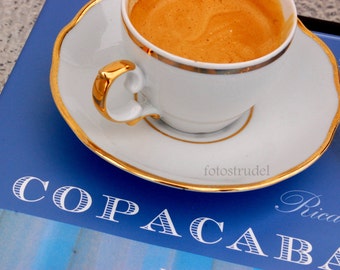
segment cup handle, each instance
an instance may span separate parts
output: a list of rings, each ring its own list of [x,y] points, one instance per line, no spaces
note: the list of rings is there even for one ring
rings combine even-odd
[[[150,116],[156,119],[160,119],[160,115],[157,109],[147,102],[141,104],[137,99],[137,93],[141,91],[144,86],[144,77],[143,73],[133,62],[126,60],[118,60],[107,65],[98,71],[98,73],[93,85],[92,94],[95,107],[105,118],[113,122],[120,123],[125,123],[129,125],[134,125],[144,118]],[[132,99],[122,108],[117,109],[113,114],[113,112],[109,113],[107,107],[107,96],[114,81],[120,76],[129,71],[129,76],[125,82],[125,88],[132,92],[134,95],[134,99]]]

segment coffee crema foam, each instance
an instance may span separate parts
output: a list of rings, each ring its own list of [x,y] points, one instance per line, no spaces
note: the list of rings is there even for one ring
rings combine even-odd
[[[282,34],[285,26],[280,0],[159,0],[137,0],[130,13],[130,20],[139,33],[146,39],[158,47],[175,55],[196,61],[214,63],[234,63],[252,60],[265,55],[279,47],[283,40]]]

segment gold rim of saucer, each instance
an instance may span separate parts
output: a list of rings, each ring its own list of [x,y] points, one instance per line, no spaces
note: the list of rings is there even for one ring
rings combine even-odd
[[[50,83],[52,95],[55,103],[59,111],[66,122],[81,141],[90,149],[105,160],[121,169],[140,177],[151,181],[157,183],[172,187],[194,191],[207,192],[235,192],[246,191],[263,188],[280,182],[297,174],[315,162],[326,150],[330,144],[340,120],[340,90],[339,77],[336,59],[330,50],[324,42],[305,27],[299,19],[298,26],[302,31],[316,42],[323,50],[327,55],[332,65],[335,86],[338,96],[338,105],[336,113],[329,128],[326,136],[323,142],[316,151],[305,160],[292,168],[268,179],[252,183],[245,184],[221,185],[210,185],[194,184],[177,181],[162,177],[148,172],[131,165],[117,158],[103,150],[94,143],[79,126],[67,109],[61,97],[58,82],[58,75],[60,59],[60,52],[63,41],[67,34],[79,23],[82,18],[92,7],[101,2],[101,0],[91,0],[81,9],[71,21],[60,32],[55,42],[52,57],[52,62],[50,74]]]

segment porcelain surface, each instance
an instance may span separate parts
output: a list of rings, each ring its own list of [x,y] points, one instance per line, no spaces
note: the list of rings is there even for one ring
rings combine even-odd
[[[82,142],[91,150],[107,161],[118,167],[142,178],[158,183],[174,187],[205,192],[245,191],[264,187],[277,183],[302,171],[312,164],[324,153],[331,141],[340,118],[339,105],[339,96],[340,88],[336,60],[327,47],[300,23],[294,40],[286,54],[287,60],[282,74],[276,87],[242,119],[236,125],[216,133],[207,135],[189,135],[166,128],[159,122],[155,124],[143,121],[132,127],[113,123],[103,118],[94,107],[91,94],[93,81],[99,69],[112,60],[125,57],[124,46],[122,40],[119,0],[90,1],[60,33],[55,44],[51,73],[51,85],[53,97],[58,108],[67,123]]]

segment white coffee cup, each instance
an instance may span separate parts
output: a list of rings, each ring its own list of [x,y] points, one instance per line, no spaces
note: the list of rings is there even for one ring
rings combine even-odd
[[[277,49],[262,57],[247,62],[219,64],[199,62],[177,56],[161,49],[151,43],[138,33],[130,21],[128,11],[129,0],[121,0],[121,14],[123,22],[123,43],[129,59],[112,62],[100,70],[95,80],[92,93],[95,106],[104,117],[114,122],[133,125],[146,117],[152,117],[164,122],[170,126],[183,132],[196,133],[205,133],[217,131],[229,125],[249,110],[267,94],[276,84],[276,80],[280,75],[285,53],[293,39],[297,23],[297,15],[294,0],[281,0],[283,13],[289,29],[286,33],[286,37],[282,43]],[[106,103],[110,102],[107,98],[109,91],[114,91],[114,81],[121,75],[125,76],[125,88],[133,93],[135,98],[130,100],[123,106],[109,111]]]

